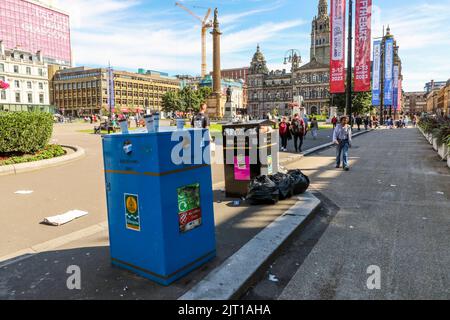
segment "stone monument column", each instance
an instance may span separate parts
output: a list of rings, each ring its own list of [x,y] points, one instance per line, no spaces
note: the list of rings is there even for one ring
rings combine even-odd
[[[213,25],[214,27],[211,33],[213,36],[213,92],[216,94],[221,95],[221,65],[220,56],[221,52],[220,43],[220,37],[221,35],[218,18],[218,9],[216,8],[214,12],[214,21]]]
[[[221,64],[220,57],[221,53],[220,42],[221,33],[219,25],[218,16],[218,10],[216,7],[214,14],[213,30],[211,33],[213,37],[213,73],[212,77],[213,85],[213,91],[211,95],[207,99],[208,109],[208,113],[212,116],[219,118],[222,118],[224,115],[224,110],[226,98],[222,93],[221,80]]]
[[[222,98],[221,77],[221,52],[220,39],[222,34],[220,30],[220,27],[218,19],[218,10],[219,9],[215,8],[214,15],[213,30],[211,33],[213,36],[213,93],[215,100],[215,104],[216,110],[215,112],[217,117],[223,117],[223,107],[222,107],[224,103]]]

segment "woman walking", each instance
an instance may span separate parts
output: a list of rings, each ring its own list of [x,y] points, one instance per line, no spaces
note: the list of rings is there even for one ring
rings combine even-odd
[[[313,118],[312,122],[311,120],[311,124],[310,126],[313,138],[315,141],[317,138],[319,128],[318,123],[318,122],[316,118]]]
[[[336,146],[336,168],[340,168],[341,156],[343,157],[343,168],[345,171],[349,171],[348,151],[351,146],[352,138],[352,131],[350,125],[348,125],[348,118],[344,116],[341,118],[340,122],[337,126],[333,133],[333,142]]]
[[[290,124],[286,121],[286,117],[283,117],[279,125],[279,133],[281,140],[281,151],[287,151],[287,145],[290,134]]]

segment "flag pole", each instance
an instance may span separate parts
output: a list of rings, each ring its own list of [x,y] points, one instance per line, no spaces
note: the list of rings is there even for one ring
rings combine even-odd
[[[352,116],[352,43],[353,35],[352,37],[353,27],[353,0],[349,0],[349,10],[348,33],[348,51],[347,74],[347,78],[346,101],[346,106],[347,112],[349,116],[349,122],[352,128],[353,127]]]

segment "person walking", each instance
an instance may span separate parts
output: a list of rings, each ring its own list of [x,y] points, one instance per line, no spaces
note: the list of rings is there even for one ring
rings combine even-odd
[[[305,139],[307,134],[309,130],[309,120],[307,115],[305,114],[303,117],[304,122],[306,130],[305,132],[304,139]]]
[[[317,138],[319,128],[317,119],[314,117],[311,122],[310,129],[311,127],[311,132],[314,140],[318,139]]]
[[[209,128],[210,124],[210,122],[209,118],[207,114],[207,104],[203,101],[200,106],[199,112],[192,118],[191,125],[194,128],[201,128],[205,129]]]
[[[283,117],[279,125],[279,133],[281,140],[281,151],[287,151],[287,145],[290,133],[289,123],[287,122],[286,117]]]
[[[333,129],[335,129],[337,125],[338,121],[337,117],[335,116],[334,116],[331,121],[331,122],[333,125]]]
[[[349,167],[348,152],[349,148],[351,148],[352,136],[352,130],[348,122],[348,118],[344,116],[340,119],[340,123],[338,124],[333,132],[333,142],[336,146],[336,168],[340,168],[341,160],[341,156],[343,159],[343,168],[345,171],[349,171]]]
[[[361,132],[362,119],[360,115],[358,115],[360,114],[356,115],[355,121],[359,132],[360,130]]]
[[[302,152],[302,148],[305,134],[306,134],[306,129],[304,121],[302,118],[300,118],[298,114],[295,114],[293,119],[291,123],[291,129],[292,135],[294,138],[294,142],[295,152]]]
[[[370,121],[370,119],[368,115],[364,120],[364,122],[365,130],[367,131],[369,127]]]

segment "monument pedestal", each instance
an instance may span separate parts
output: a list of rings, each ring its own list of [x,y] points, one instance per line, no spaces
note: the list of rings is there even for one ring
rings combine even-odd
[[[214,93],[208,98],[207,98],[206,102],[208,106],[208,115],[211,117],[222,119],[223,118],[225,113],[226,97],[221,95],[219,97],[215,94]]]
[[[225,105],[225,110],[223,120],[225,121],[232,122],[234,119],[236,115],[236,108],[234,108],[232,102],[226,102]]]

